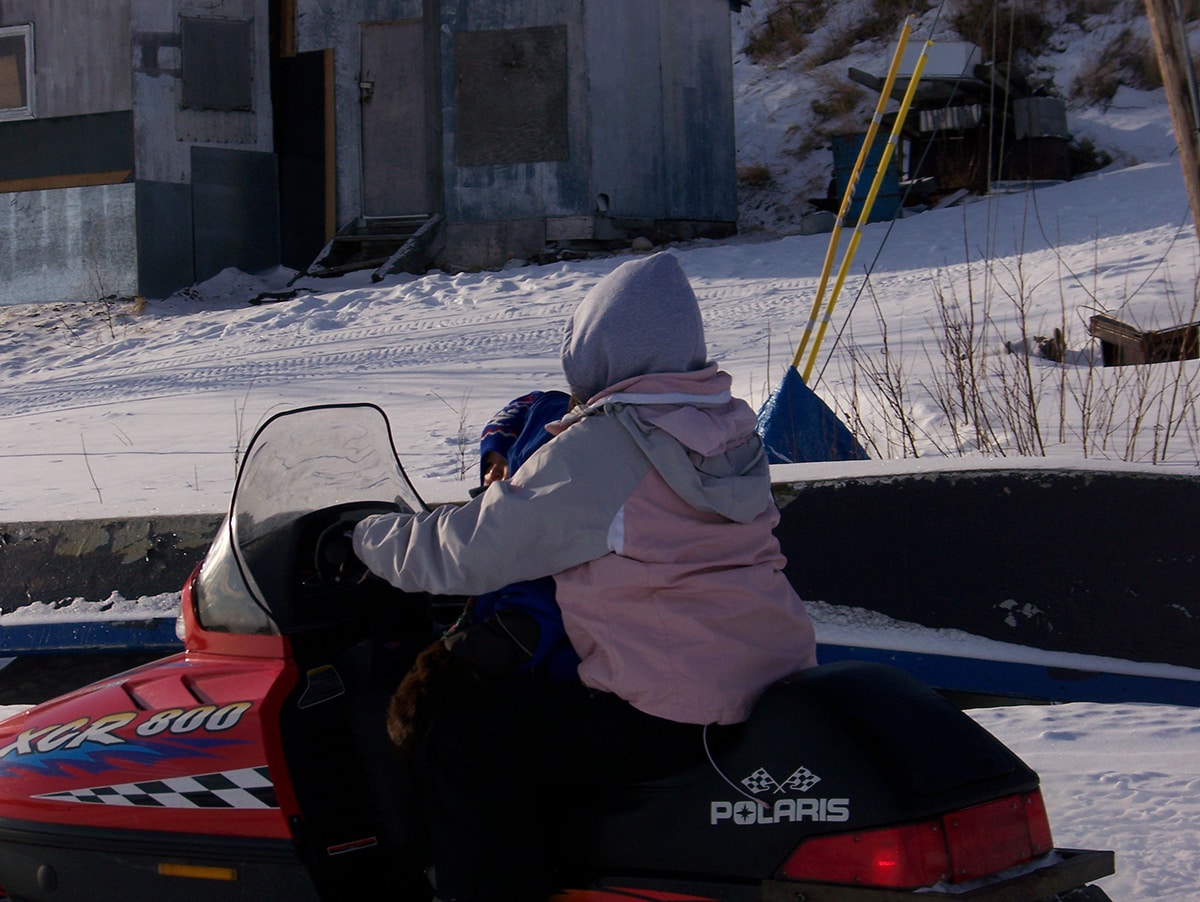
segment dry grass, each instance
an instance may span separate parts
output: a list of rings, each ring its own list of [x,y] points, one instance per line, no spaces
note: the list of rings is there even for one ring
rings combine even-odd
[[[776,62],[795,56],[806,50],[809,44],[809,35],[823,24],[830,7],[830,0],[778,0],[761,25],[748,36],[745,52],[750,59],[757,64]]]
[[[1119,32],[1089,67],[1078,74],[1070,87],[1070,97],[1077,101],[1094,104],[1107,104],[1111,102],[1122,85],[1144,90],[1153,90],[1162,86],[1162,78],[1153,44],[1147,36],[1128,27]]]
[[[773,63],[806,54],[805,67],[811,69],[842,58],[860,42],[891,38],[906,16],[911,14],[918,15],[930,8],[930,0],[869,0],[861,14],[845,17],[844,24],[834,29],[829,28],[829,17],[839,9],[831,0],[775,0],[763,23],[748,36],[745,52],[756,64]],[[832,34],[831,39],[819,46],[813,46],[810,36],[823,27]]]
[[[773,175],[769,167],[760,163],[739,166],[737,170],[738,185],[745,188],[760,189],[769,186],[773,180]]]
[[[1130,0],[1075,0],[1066,5],[1066,22],[1082,27],[1091,17],[1098,16],[1111,17],[1123,7],[1128,8]]]
[[[985,56],[999,62],[1010,62],[1020,56],[1035,56],[1046,50],[1055,30],[1055,23],[1047,17],[1043,7],[1014,0],[1007,2],[992,0],[955,0],[950,8],[949,22],[962,39],[975,43],[982,48]]]
[[[811,108],[820,126],[835,122],[840,130],[840,124],[856,112],[866,96],[866,91],[857,84],[846,79],[839,73],[823,73],[817,77],[819,89],[811,103]]]
[[[1036,335],[1033,321],[1034,297],[1048,287],[1030,281],[1020,258],[1010,266],[991,262],[968,268],[961,293],[937,275],[932,280],[938,320],[931,324],[934,340],[921,348],[931,382],[913,382],[908,373],[918,368],[910,350],[891,346],[880,305],[874,304],[881,344],[867,348],[850,340],[838,370],[846,395],[834,400],[836,410],[871,455],[880,458],[986,454],[997,456],[1045,456],[1056,446],[1080,447],[1084,457],[1154,464],[1200,461],[1200,365],[1188,360],[1105,368],[1094,339],[1076,334],[1087,327],[1072,320],[1061,297],[1056,321],[1039,323]],[[1189,298],[1170,293],[1166,300],[1173,322],[1194,322],[1200,313],[1200,282],[1195,283]]]

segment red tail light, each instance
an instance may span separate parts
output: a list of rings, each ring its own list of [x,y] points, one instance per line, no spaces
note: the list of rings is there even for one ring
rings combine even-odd
[[[959,883],[1022,864],[1053,849],[1049,825],[1039,791],[1012,796],[917,823],[869,831],[814,837],[797,846],[778,874],[785,879],[837,883],[911,890],[941,882]]]

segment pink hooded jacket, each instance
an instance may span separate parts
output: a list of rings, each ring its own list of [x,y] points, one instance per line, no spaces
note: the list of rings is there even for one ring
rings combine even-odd
[[[355,549],[371,569],[402,589],[461,595],[490,591],[519,580],[554,574],[566,632],[580,657],[579,676],[586,686],[615,694],[648,714],[686,723],[736,723],[745,719],[758,695],[773,682],[816,664],[814,630],[803,604],[783,575],[784,559],[772,530],[780,518],[771,494],[768,468],[749,405],[730,396],[731,377],[705,361],[698,305],[673,256],[662,254],[625,264],[598,284],[579,307],[564,344],[564,370],[576,393],[588,390],[588,378],[623,378],[593,394],[588,405],[549,428],[557,436],[530,457],[513,480],[496,483],[469,504],[416,515],[387,515],[366,519],[355,531]],[[661,311],[664,293],[672,314],[658,323],[644,310]]]
[[[695,458],[712,464],[721,455],[758,442],[751,437],[755,418],[744,402],[728,399],[729,377],[712,367],[701,372],[630,379],[592,401],[633,435],[636,452],[604,450],[603,465],[610,472],[636,465],[634,453],[642,454],[653,463],[614,513],[607,533],[610,553],[556,574],[557,596],[569,638],[582,659],[578,670],[584,684],[617,694],[643,711],[673,720],[695,723],[735,723],[746,719],[753,701],[768,684],[816,663],[814,631],[803,604],[782,573],[785,561],[772,530],[780,518],[769,491],[769,479],[759,472],[707,474],[692,464]],[[682,403],[681,383],[686,383],[693,403]],[[673,403],[655,403],[666,395]]]

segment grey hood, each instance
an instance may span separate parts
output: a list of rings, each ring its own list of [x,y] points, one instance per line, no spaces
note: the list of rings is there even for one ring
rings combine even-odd
[[[562,366],[568,383],[577,400],[587,402],[606,388],[633,377],[654,373],[679,373],[704,368],[707,356],[703,325],[697,299],[677,259],[669,253],[659,253],[622,264],[599,281],[580,303],[566,329],[562,350]]]

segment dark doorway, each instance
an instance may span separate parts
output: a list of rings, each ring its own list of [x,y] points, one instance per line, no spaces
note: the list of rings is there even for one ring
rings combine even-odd
[[[273,65],[274,139],[279,171],[281,263],[291,269],[304,270],[320,252],[335,231],[333,203],[328,165],[332,110],[328,101],[332,50],[301,53],[275,59]]]

